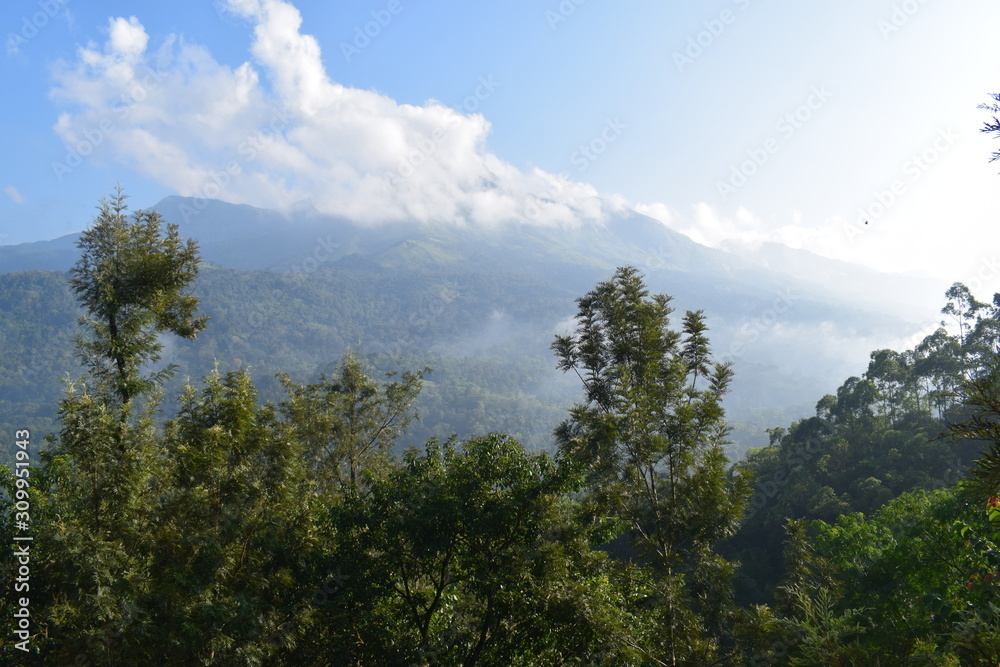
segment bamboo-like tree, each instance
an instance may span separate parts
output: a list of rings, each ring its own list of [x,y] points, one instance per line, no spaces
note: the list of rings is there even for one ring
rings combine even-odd
[[[128,217],[127,197],[119,185],[114,194],[101,200],[98,215],[91,227],[84,231],[77,243],[82,255],[71,271],[70,284],[85,310],[81,323],[85,333],[78,337],[78,349],[92,378],[105,384],[124,405],[139,394],[149,391],[172,372],[172,366],[152,376],[142,376],[142,368],[160,360],[161,345],[156,338],[162,333],[171,333],[193,340],[205,326],[208,318],[197,314],[198,300],[189,292],[198,273],[199,255],[194,240],[181,241],[176,224],[164,224],[157,211],[137,211]]]
[[[410,449],[403,464],[372,480],[364,492],[352,493],[333,510],[336,532],[342,536],[339,560],[353,568],[340,605],[324,607],[324,626],[330,628],[327,663],[397,665],[492,665],[647,664],[633,646],[634,629],[629,615],[615,605],[623,594],[609,581],[611,572],[605,553],[590,549],[592,526],[576,520],[574,508],[565,497],[580,481],[545,453],[528,453],[515,440],[497,434],[467,440],[460,448],[453,442],[429,442],[424,452]]]
[[[132,635],[142,652],[137,664],[149,663],[153,657],[161,665],[220,664],[283,664],[279,657],[300,641],[312,605],[301,604],[302,593],[323,586],[322,572],[313,580],[309,564],[315,562],[316,517],[321,511],[306,487],[300,446],[278,419],[272,405],[258,406],[256,389],[246,371],[231,371],[223,375],[216,370],[207,376],[200,391],[185,387],[178,414],[165,425],[162,450],[168,462],[152,529],[154,538],[149,592],[139,600],[148,621]]]
[[[710,663],[718,657],[719,640],[730,604],[730,580],[734,566],[715,553],[717,542],[735,533],[748,495],[748,479],[741,473],[731,474],[723,447],[728,430],[721,402],[733,374],[728,364],[713,364],[702,312],[686,312],[681,333],[671,329],[669,295],[649,293],[637,269],[625,266],[578,301],[577,328],[573,335],[557,336],[553,346],[560,370],[576,372],[584,386],[586,401],[572,408],[569,418],[555,431],[562,458],[585,471],[595,511],[616,518],[627,528],[631,543],[656,574],[659,591],[658,617],[662,664]],[[707,387],[698,388],[698,379],[707,378]]]
[[[295,383],[285,374],[278,376],[289,395],[289,400],[281,404],[281,409],[304,448],[304,455],[321,492],[334,493],[347,489],[356,489],[362,481],[362,473],[385,464],[393,446],[416,415],[414,405],[421,389],[422,379],[429,368],[414,372],[404,372],[399,380],[392,380],[396,373],[389,373],[390,381],[381,383],[369,374],[360,359],[348,352],[333,377],[321,376],[318,382],[305,385]]]
[[[980,105],[979,108],[984,109],[992,114],[991,120],[984,122],[984,127],[981,128],[981,132],[995,134],[1000,136],[1000,106],[1000,93],[995,93],[991,95],[993,102]],[[1000,150],[993,153],[990,159],[991,162],[1000,160]]]

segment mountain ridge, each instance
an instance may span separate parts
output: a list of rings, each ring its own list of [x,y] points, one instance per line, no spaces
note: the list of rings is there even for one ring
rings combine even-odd
[[[762,244],[753,251],[739,252],[735,246],[717,248],[701,245],[659,221],[628,209],[624,215],[566,230],[513,222],[493,228],[417,223],[384,223],[366,226],[319,213],[303,205],[289,212],[172,195],[151,206],[168,221],[178,225],[183,236],[197,239],[205,262],[234,268],[274,270],[280,272],[308,272],[351,253],[375,256],[414,238],[441,248],[467,240],[453,259],[460,259],[474,249],[469,242],[496,244],[511,249],[510,238],[524,240],[539,256],[559,256],[579,265],[595,264],[606,270],[628,262],[653,273],[662,269],[714,275],[730,275],[749,272],[760,279],[769,274],[773,283],[778,276],[814,283],[810,290],[831,299],[863,299],[880,308],[898,308],[897,316],[919,319],[922,315],[921,305],[944,291],[940,282],[915,276],[897,276],[772,243]],[[0,272],[69,269],[76,260],[75,240],[80,234],[71,234],[49,240],[0,247]],[[894,292],[893,299],[878,298]]]
[[[226,298],[223,311],[250,313],[234,320],[220,319],[240,344],[218,343],[226,360],[252,358],[257,328],[277,326],[267,314],[287,311],[280,300],[305,298],[320,305],[360,299],[370,304],[342,311],[336,324],[322,311],[303,306],[287,314],[303,332],[335,326],[340,332],[326,337],[327,345],[357,345],[360,353],[417,359],[423,353],[459,360],[479,356],[496,361],[526,355],[537,368],[550,368],[535,383],[556,382],[548,348],[553,336],[572,326],[575,301],[622,264],[633,264],[644,272],[650,291],[670,293],[678,311],[704,309],[716,358],[733,362],[737,377],[726,405],[736,419],[752,419],[763,429],[762,413],[780,411],[780,420],[808,414],[817,400],[866,367],[868,352],[913,334],[931,313],[904,302],[881,304],[876,294],[913,285],[905,280],[787,249],[768,248],[767,257],[748,257],[701,245],[649,217],[630,210],[601,224],[583,224],[571,229],[522,224],[488,227],[401,223],[363,226],[301,208],[289,213],[221,202],[168,196],[154,206],[168,222],[177,222],[181,236],[197,239],[207,268],[229,271],[243,280],[274,286],[266,291]],[[66,271],[77,260],[73,234],[52,241],[0,247],[0,277],[22,270]],[[289,333],[301,348],[294,360],[300,369],[325,367],[335,355],[312,339]],[[761,264],[783,261],[783,256],[795,259],[784,272]],[[824,278],[854,285],[850,290],[822,282]],[[374,288],[401,291],[388,300]],[[262,305],[238,303],[245,298],[257,299]],[[858,284],[868,292],[859,299]],[[505,284],[515,293],[504,296]],[[795,267],[808,263],[808,272]]]

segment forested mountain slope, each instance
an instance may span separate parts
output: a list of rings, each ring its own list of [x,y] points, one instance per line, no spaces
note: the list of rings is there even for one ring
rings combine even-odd
[[[1000,294],[990,303],[979,302],[964,285],[956,284],[948,291],[942,312],[946,325],[926,337],[914,348],[902,351],[884,349],[871,352],[868,368],[862,375],[849,377],[835,392],[818,400],[814,416],[793,422],[786,428],[769,429],[770,446],[750,450],[739,466],[755,475],[755,489],[742,531],[730,545],[732,555],[743,563],[739,590],[747,602],[767,600],[786,568],[781,555],[787,520],[836,522],[839,517],[859,513],[870,517],[891,500],[907,492],[939,490],[952,487],[965,477],[972,462],[981,455],[986,442],[950,436],[956,425],[968,419],[970,408],[960,400],[966,382],[989,375],[1000,341]]]
[[[433,366],[415,437],[499,430],[516,434],[533,447],[549,448],[557,416],[577,395],[555,369],[549,346],[552,335],[568,329],[576,295],[624,262],[643,268],[651,287],[674,295],[676,307],[704,309],[716,354],[734,361],[736,376],[726,405],[737,426],[734,450],[766,442],[763,427],[809,412],[809,396],[822,395],[853,368],[851,355],[864,353],[868,341],[886,341],[913,333],[919,320],[905,304],[893,312],[837,293],[836,283],[847,275],[888,288],[894,280],[877,274],[862,275],[843,265],[812,256],[813,273],[799,280],[750,259],[701,246],[647,217],[629,214],[577,230],[524,225],[490,229],[400,224],[364,227],[303,210],[287,214],[212,201],[168,197],[156,206],[167,222],[178,222],[181,234],[199,242],[206,265],[196,289],[213,324],[195,346],[180,341],[167,352],[186,367],[251,367],[265,398],[275,398],[273,373],[283,369],[302,380],[314,377],[351,347],[385,371],[403,366]],[[10,347],[0,360],[0,397],[8,415],[46,421],[60,389],[57,381],[75,368],[66,346],[74,316],[63,273],[78,256],[70,236],[52,242],[0,247],[0,340]],[[817,351],[813,341],[821,334],[830,343]],[[28,269],[60,269],[52,273],[23,273]],[[781,266],[772,253],[765,262]]]

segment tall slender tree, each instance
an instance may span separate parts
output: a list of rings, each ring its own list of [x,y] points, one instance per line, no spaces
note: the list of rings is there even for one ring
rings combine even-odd
[[[47,500],[38,507],[48,529],[38,536],[40,579],[46,583],[38,598],[40,634],[48,639],[49,657],[71,663],[81,657],[98,664],[135,664],[128,656],[128,643],[121,638],[136,628],[142,617],[136,604],[148,588],[154,510],[160,496],[164,460],[156,436],[155,415],[160,395],[160,383],[173,369],[150,373],[144,369],[160,360],[158,336],[166,332],[193,339],[208,319],[197,314],[198,300],[189,292],[199,266],[195,242],[181,242],[176,226],[164,226],[157,212],[138,211],[128,217],[127,197],[119,185],[114,194],[101,200],[94,223],[79,238],[80,258],[71,271],[70,283],[84,310],[77,347],[88,374],[72,384],[60,404],[61,430],[46,453],[38,481]]]
[[[120,185],[114,194],[101,200],[94,224],[82,234],[77,244],[82,254],[71,272],[70,284],[86,311],[81,323],[85,333],[78,338],[78,349],[94,379],[106,384],[123,404],[149,389],[171,372],[172,367],[148,377],[142,377],[142,367],[159,361],[162,346],[156,338],[165,331],[192,340],[206,326],[207,317],[197,315],[198,300],[189,291],[197,276],[199,260],[196,243],[192,240],[182,241],[176,225],[164,225],[157,211],[138,211],[127,217],[127,197]]]
[[[715,660],[730,598],[729,583],[734,566],[715,553],[716,544],[736,531],[748,493],[748,480],[741,474],[730,475],[723,447],[728,430],[721,402],[733,374],[728,364],[710,364],[710,351],[701,312],[687,312],[681,333],[670,328],[670,296],[649,293],[637,269],[625,266],[578,301],[577,330],[573,335],[557,336],[553,346],[560,370],[576,372],[584,386],[586,401],[575,406],[556,434],[562,458],[586,471],[595,510],[614,517],[628,527],[631,542],[657,574],[663,662],[670,665]],[[698,377],[707,377],[707,387],[697,388]]]

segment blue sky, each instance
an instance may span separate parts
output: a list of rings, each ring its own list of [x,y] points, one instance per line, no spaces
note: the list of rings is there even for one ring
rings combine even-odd
[[[39,0],[6,2],[2,12],[6,48],[0,64],[6,102],[0,108],[7,158],[0,167],[0,244],[51,238],[86,227],[98,199],[120,180],[140,208],[173,193],[279,207],[306,200],[322,210],[372,223],[401,217],[493,225],[520,218],[572,228],[573,219],[599,219],[628,205],[712,246],[742,248],[769,240],[889,271],[920,271],[982,285],[983,294],[1000,289],[994,248],[1000,251],[1000,164],[986,162],[1000,142],[978,131],[988,116],[976,107],[1000,89],[1000,4],[990,0],[875,0],[867,3],[728,1],[694,3],[512,0],[502,3],[389,0],[343,3],[267,0],[176,1],[162,4]]]

